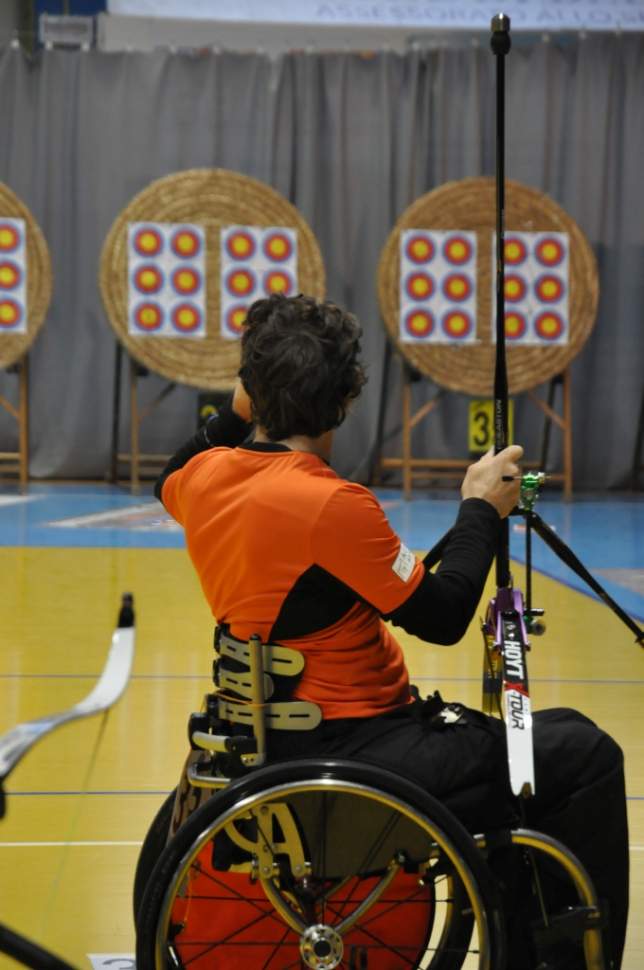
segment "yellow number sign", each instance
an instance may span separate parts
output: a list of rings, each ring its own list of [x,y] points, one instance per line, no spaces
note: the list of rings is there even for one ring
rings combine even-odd
[[[472,400],[469,405],[468,436],[468,450],[472,453],[486,453],[494,444],[494,403],[492,399]],[[513,438],[514,412],[514,400],[508,399],[508,442],[512,444]]]

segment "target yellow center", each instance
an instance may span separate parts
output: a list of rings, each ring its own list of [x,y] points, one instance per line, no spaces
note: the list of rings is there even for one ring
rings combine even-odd
[[[155,324],[158,319],[158,315],[156,310],[150,307],[141,310],[140,319],[141,323],[145,326],[151,326]]]
[[[151,252],[155,250],[157,246],[157,240],[155,236],[151,233],[144,233],[140,238],[139,244],[141,249],[145,250],[147,252]]]

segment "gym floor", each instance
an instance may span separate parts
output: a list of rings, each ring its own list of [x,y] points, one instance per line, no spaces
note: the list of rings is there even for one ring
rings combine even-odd
[[[135,594],[137,641],[133,676],[123,699],[107,716],[65,726],[38,745],[9,777],[7,814],[0,831],[0,894],[2,922],[40,941],[80,968],[133,968],[134,935],[131,914],[131,887],[139,845],[158,806],[176,783],[186,751],[186,720],[210,687],[212,620],[185,552],[181,532],[149,493],[134,497],[116,486],[32,485],[24,496],[7,484],[0,489],[0,567],[5,589],[1,602],[0,734],[19,722],[69,707],[88,693],[103,666],[123,590]],[[632,856],[631,914],[624,970],[640,970],[644,963],[644,654],[627,628],[535,537],[534,604],[546,608],[547,633],[534,641],[529,661],[533,707],[570,706],[583,710],[616,738],[626,754]],[[644,496],[579,497],[567,504],[555,493],[542,499],[537,510],[628,613],[644,621]],[[445,698],[480,705],[481,636],[475,620],[461,644],[450,648],[427,646],[411,637],[402,637],[412,677],[424,693],[438,687]],[[394,527],[409,546],[423,552],[452,524],[457,501],[419,491],[406,503],[397,490],[376,490]],[[521,522],[512,519],[511,540],[516,585],[523,585]],[[494,591],[490,580],[485,599]]]

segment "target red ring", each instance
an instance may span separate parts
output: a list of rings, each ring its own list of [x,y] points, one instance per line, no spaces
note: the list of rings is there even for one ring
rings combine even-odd
[[[284,270],[271,270],[266,273],[263,279],[263,288],[265,293],[269,296],[274,293],[278,293],[287,296],[291,295],[294,289],[294,282],[292,276]]]
[[[225,247],[228,254],[232,259],[239,260],[246,260],[250,259],[254,256],[256,249],[256,242],[253,236],[245,230],[233,230],[226,238]]]
[[[514,341],[519,340],[524,337],[527,330],[527,321],[525,315],[515,310],[505,312],[504,323],[505,321],[505,336],[508,341]]]
[[[163,288],[164,282],[164,274],[155,264],[143,264],[136,269],[133,275],[133,284],[136,290],[145,295],[152,295],[158,293]]]
[[[445,335],[454,340],[462,340],[467,338],[473,330],[473,320],[469,313],[462,310],[452,310],[445,314],[441,321],[441,326]]]
[[[415,338],[424,338],[430,336],[434,330],[435,326],[434,316],[428,311],[420,308],[410,310],[406,315],[404,321],[404,328],[409,335]]]
[[[524,278],[518,274],[506,274],[504,280],[504,294],[506,300],[513,303],[517,303],[521,301],[525,298],[527,291],[527,284]]]
[[[466,300],[471,296],[473,288],[472,280],[466,274],[460,273],[452,273],[444,279],[442,286],[444,296],[452,301],[461,302]]]
[[[563,297],[565,290],[563,281],[557,275],[543,274],[535,282],[534,287],[537,298],[543,302],[548,303],[553,303],[557,302]]]
[[[193,258],[199,254],[201,250],[202,244],[199,234],[190,228],[184,227],[175,231],[171,240],[171,247],[176,256],[186,259]]]
[[[135,325],[140,329],[148,333],[157,331],[163,326],[164,320],[164,312],[161,306],[154,301],[148,301],[138,304],[135,308],[133,314]]]
[[[185,266],[181,266],[174,270],[171,279],[173,289],[180,295],[192,295],[200,289],[202,284],[201,274],[194,268]]]
[[[514,236],[505,237],[504,244],[504,256],[506,264],[513,266],[517,266],[521,264],[526,260],[528,253],[527,245],[518,237]]]
[[[555,237],[546,237],[539,241],[535,249],[535,255],[538,261],[543,265],[549,267],[554,267],[560,264],[565,256],[565,248]]]
[[[232,295],[238,297],[245,297],[250,295],[256,289],[257,281],[255,274],[250,269],[244,268],[237,268],[229,271],[226,276],[225,285],[228,292]]]
[[[0,222],[0,251],[7,253],[13,252],[20,246],[21,240],[21,234],[17,228],[9,223],[5,222]]]
[[[7,297],[0,300],[0,328],[6,329],[10,329],[17,326],[21,323],[23,316],[23,305],[12,299]]]
[[[412,262],[416,264],[422,264],[431,262],[435,254],[435,248],[432,240],[427,236],[420,234],[415,234],[408,239],[405,245],[405,256]]]
[[[264,254],[268,259],[279,262],[283,262],[289,259],[293,252],[293,244],[291,239],[286,233],[280,232],[271,232],[264,237],[263,246],[263,250]]]
[[[23,279],[23,272],[20,266],[11,260],[5,260],[0,261],[0,289],[5,290],[14,290],[20,285]]]
[[[543,340],[550,342],[558,340],[564,332],[565,326],[562,317],[557,313],[553,311],[543,311],[536,319],[534,325],[536,334]]]
[[[193,333],[202,325],[202,312],[198,306],[190,302],[183,302],[174,307],[171,314],[171,321],[174,328],[181,333]]]
[[[418,301],[423,301],[429,299],[433,294],[435,289],[435,285],[433,277],[427,273],[417,271],[408,275],[405,281],[404,287],[408,297],[413,300]]]
[[[471,242],[467,237],[460,235],[451,236],[443,243],[443,254],[445,259],[452,265],[461,266],[468,262],[472,258],[473,248]]]
[[[138,229],[135,233],[133,239],[133,247],[138,254],[144,257],[152,257],[160,255],[164,246],[164,241],[163,236],[154,226],[145,226]]]
[[[248,308],[246,304],[238,304],[230,307],[226,313],[225,319],[225,323],[227,330],[236,336],[240,336],[246,321]]]

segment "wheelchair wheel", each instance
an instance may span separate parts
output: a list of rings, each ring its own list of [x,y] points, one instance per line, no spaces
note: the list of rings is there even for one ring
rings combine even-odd
[[[165,799],[155,817],[145,837],[138,857],[133,888],[133,912],[135,925],[142,900],[149,877],[167,843],[174,807],[176,792],[176,787]]]
[[[492,879],[471,837],[443,806],[417,786],[391,772],[362,763],[313,760],[285,763],[256,770],[210,798],[187,820],[163,852],[149,879],[139,912],[137,932],[137,969],[142,970],[189,967],[193,970],[336,970],[430,970],[458,970],[470,953],[478,970],[501,970],[505,964],[503,921]]]

